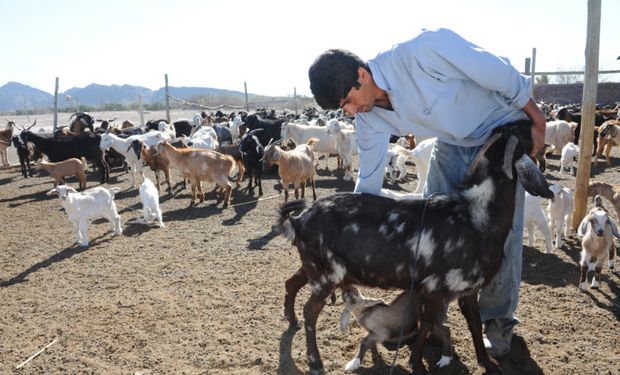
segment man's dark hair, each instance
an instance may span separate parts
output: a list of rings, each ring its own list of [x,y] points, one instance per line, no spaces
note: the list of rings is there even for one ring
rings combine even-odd
[[[353,87],[357,88],[361,87],[358,81],[358,68],[361,67],[370,72],[367,63],[362,60],[356,55],[349,51],[340,49],[331,49],[318,56],[309,69],[309,73],[310,87],[317,103],[324,109],[334,109],[339,108],[340,100],[344,99],[348,93]]]

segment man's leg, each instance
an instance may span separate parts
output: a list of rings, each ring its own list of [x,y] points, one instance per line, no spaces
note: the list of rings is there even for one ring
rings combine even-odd
[[[491,283],[481,290],[479,299],[481,318],[485,325],[485,345],[490,355],[494,357],[501,357],[508,354],[511,348],[513,328],[518,322],[514,315],[518,303],[520,282],[521,282],[523,239],[523,222],[524,190],[521,184],[517,184],[517,188],[515,200],[515,212],[513,218],[513,226],[504,245],[504,257],[499,271]]]

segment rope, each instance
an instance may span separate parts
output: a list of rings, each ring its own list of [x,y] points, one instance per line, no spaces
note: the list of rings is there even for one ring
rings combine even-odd
[[[258,199],[246,202],[230,205],[227,207],[230,208],[235,207],[252,203],[257,202],[268,200],[279,197],[280,195],[278,194],[273,196],[272,196]]]

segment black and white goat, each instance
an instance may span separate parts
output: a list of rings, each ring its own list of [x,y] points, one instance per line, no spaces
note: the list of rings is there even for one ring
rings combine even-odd
[[[316,323],[327,297],[337,288],[346,288],[352,285],[410,290],[419,293],[424,308],[420,316],[420,332],[412,348],[410,363],[414,374],[425,374],[422,358],[423,347],[436,316],[447,302],[457,298],[473,338],[477,360],[489,374],[500,374],[501,369],[485,350],[477,294],[479,290],[490,282],[499,270],[503,255],[503,246],[512,226],[517,181],[514,170],[525,189],[533,195],[549,198],[554,197],[542,174],[528,155],[532,147],[530,122],[522,121],[497,129],[484,145],[468,170],[464,182],[466,190],[456,194],[436,196],[428,200],[395,200],[370,194],[338,193],[323,197],[312,204],[302,201],[292,201],[281,205],[279,227],[298,249],[303,266],[286,282],[285,315],[292,326],[297,324],[294,309],[295,295],[304,284],[311,285],[311,294],[304,308],[304,320],[308,361],[311,375],[324,371],[316,340]]]

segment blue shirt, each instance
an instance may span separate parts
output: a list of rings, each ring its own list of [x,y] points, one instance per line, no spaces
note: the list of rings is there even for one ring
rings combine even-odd
[[[373,78],[378,87],[386,91],[392,105],[393,112],[376,106],[369,112],[356,114],[356,134],[359,146],[360,169],[355,191],[378,194],[382,186],[388,142],[391,135],[404,135],[412,133],[423,138],[434,137],[451,144],[468,147],[482,145],[495,127],[514,121],[528,118],[523,109],[531,97],[530,79],[522,75],[509,63],[508,59],[497,56],[469,42],[450,30],[439,29],[423,32],[412,40],[396,45],[389,50],[380,53],[368,63]]]

